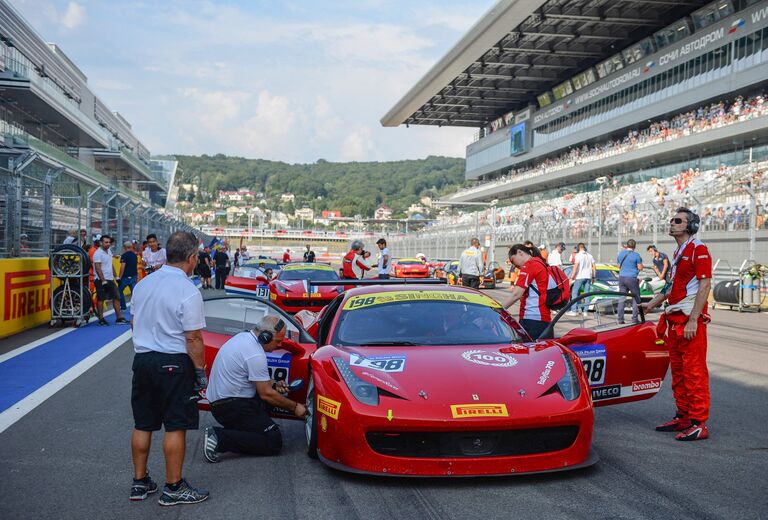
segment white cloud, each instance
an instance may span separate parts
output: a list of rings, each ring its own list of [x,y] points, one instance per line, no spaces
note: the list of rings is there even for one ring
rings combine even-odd
[[[115,91],[129,91],[133,89],[133,86],[125,82],[116,79],[104,78],[96,78],[92,81],[88,83],[98,91],[106,90]]]
[[[84,7],[75,2],[69,2],[66,10],[61,19],[61,22],[63,26],[70,30],[76,28],[84,22],[86,15]]]
[[[371,135],[371,130],[367,127],[359,127],[346,136],[342,144],[339,156],[339,161],[367,161],[374,160],[372,153],[374,150],[374,144]]]

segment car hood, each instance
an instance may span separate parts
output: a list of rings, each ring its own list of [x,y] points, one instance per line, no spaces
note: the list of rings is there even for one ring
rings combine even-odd
[[[289,280],[287,281],[277,280],[273,282],[276,286],[280,286],[286,289],[288,293],[292,294],[319,293],[323,294],[330,293],[338,294],[337,287],[339,286],[314,286],[310,287],[308,280]]]
[[[366,347],[344,348],[344,352],[354,372],[361,378],[383,390],[403,399],[419,402],[427,398],[431,404],[482,403],[502,402],[520,394],[535,398],[545,393],[565,375],[566,369],[562,348],[554,342],[539,342],[519,345],[440,346],[395,348],[387,347]]]

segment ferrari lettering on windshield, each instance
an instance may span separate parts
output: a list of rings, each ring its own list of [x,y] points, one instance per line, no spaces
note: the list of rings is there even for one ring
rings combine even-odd
[[[317,404],[318,413],[319,412],[332,418],[337,420],[338,418],[341,403],[330,399],[320,395],[318,395]]]
[[[461,303],[476,304],[496,308],[501,306],[494,300],[481,294],[475,294],[446,291],[393,291],[350,298],[344,305],[343,310],[355,310],[381,304],[400,302],[419,301],[452,301]]]
[[[548,379],[550,375],[551,371],[555,364],[556,363],[550,359],[546,364],[544,369],[541,374],[537,384],[544,385]]]
[[[403,372],[406,359],[406,355],[394,355],[362,356],[354,353],[350,355],[350,366],[362,367],[385,372]]]
[[[462,353],[462,357],[466,360],[480,365],[502,367],[511,367],[517,365],[517,360],[512,356],[498,352],[491,352],[483,350],[469,350]]]
[[[475,417],[508,417],[508,412],[505,404],[461,404],[457,405],[451,405],[452,416],[457,419]]]

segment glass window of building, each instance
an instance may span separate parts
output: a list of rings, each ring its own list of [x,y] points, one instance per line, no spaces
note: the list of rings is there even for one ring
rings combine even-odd
[[[695,29],[701,29],[710,25],[734,13],[734,9],[733,6],[729,0],[718,0],[691,14],[691,16]]]
[[[634,45],[625,49],[621,53],[625,64],[629,65],[654,52],[654,47],[650,38],[647,38]]]
[[[579,90],[587,86],[596,81],[596,76],[595,72],[593,68],[589,68],[572,78],[572,82],[574,90]]]
[[[658,49],[659,49],[672,44],[690,35],[692,33],[687,19],[681,19],[667,27],[654,34],[654,38]]]
[[[550,92],[545,92],[545,93],[538,95],[537,98],[540,107],[543,107],[548,105],[552,103],[553,101],[552,93]]]
[[[601,79],[609,75],[614,72],[623,68],[624,64],[621,54],[619,53],[604,61],[600,63],[596,66],[597,74]]]
[[[554,87],[552,90],[555,100],[559,100],[573,93],[573,87],[570,80],[566,80],[566,81]]]

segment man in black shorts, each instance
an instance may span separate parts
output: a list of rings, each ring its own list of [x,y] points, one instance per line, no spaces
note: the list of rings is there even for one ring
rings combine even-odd
[[[167,243],[167,263],[137,284],[133,295],[134,327],[133,331],[134,357],[131,401],[135,425],[131,442],[134,478],[130,494],[130,500],[143,500],[158,490],[157,484],[148,476],[147,463],[153,432],[165,427],[163,446],[166,464],[166,483],[158,503],[164,506],[196,503],[208,499],[209,492],[194,488],[181,476],[186,446],[186,431],[197,429],[199,420],[197,405],[199,391],[207,386],[204,362],[204,348],[201,330],[206,326],[202,296],[189,277],[193,273],[198,261],[197,240],[193,233],[177,232],[172,234]]]
[[[94,271],[94,280],[97,296],[97,305],[96,309],[99,325],[108,325],[108,323],[104,318],[104,302],[111,300],[117,317],[116,324],[128,324],[128,321],[123,318],[121,311],[121,306],[114,274],[112,259],[112,254],[110,250],[111,242],[111,237],[108,235],[102,235],[99,249],[96,250],[93,257]]]

